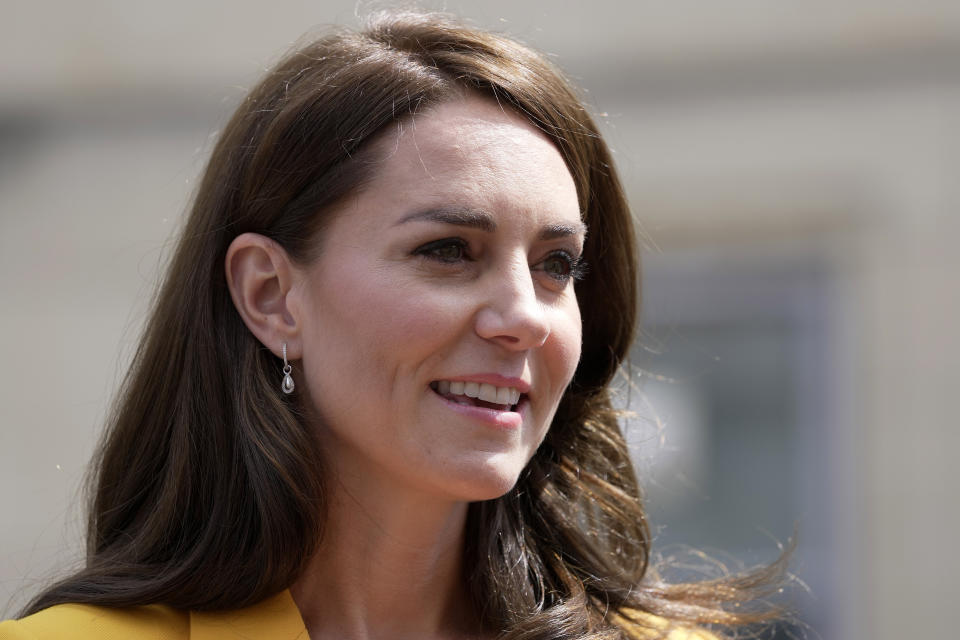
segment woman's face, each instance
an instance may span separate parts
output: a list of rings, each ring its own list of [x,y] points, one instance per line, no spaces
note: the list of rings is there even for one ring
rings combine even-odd
[[[302,375],[330,468],[342,477],[428,492],[457,501],[495,499],[510,489],[544,437],[580,356],[581,322],[573,286],[584,238],[575,185],[559,152],[541,132],[495,102],[473,97],[440,105],[404,124],[399,132],[379,141],[375,177],[364,189],[337,208],[322,236],[319,258],[301,271],[292,293],[301,328]]]

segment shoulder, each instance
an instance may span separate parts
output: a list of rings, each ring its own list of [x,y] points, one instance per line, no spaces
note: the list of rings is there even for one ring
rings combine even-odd
[[[706,630],[687,626],[644,612],[631,611],[629,617],[617,616],[618,624],[629,636],[633,640],[721,640],[720,637]]]
[[[54,606],[22,619],[0,622],[0,640],[52,640],[63,638],[82,640],[126,640],[133,638],[140,640],[248,640],[252,638],[270,638],[274,640],[308,640],[308,636],[298,609],[289,591],[286,590],[245,609],[214,611],[186,611],[159,604],[122,608],[77,604],[63,604]]]
[[[125,638],[142,638],[146,640],[179,640],[189,638],[190,625],[189,614],[163,605],[152,605],[124,608],[114,608],[77,604],[56,605],[19,620],[11,620],[0,623],[0,640],[42,640],[60,638],[94,639],[111,640]]]

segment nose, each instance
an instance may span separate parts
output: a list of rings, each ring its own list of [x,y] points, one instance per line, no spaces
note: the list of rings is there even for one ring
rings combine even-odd
[[[529,266],[524,260],[496,274],[491,273],[484,291],[485,302],[477,313],[475,330],[478,336],[496,342],[509,349],[519,351],[543,346],[550,333],[548,310],[538,296]]]

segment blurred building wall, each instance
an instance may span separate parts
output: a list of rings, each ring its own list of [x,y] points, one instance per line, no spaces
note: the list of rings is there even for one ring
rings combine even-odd
[[[755,495],[709,497],[736,505],[788,503],[801,527],[797,574],[811,583],[812,595],[796,595],[807,622],[823,638],[949,637],[957,564],[950,544],[958,524],[952,455],[960,443],[952,398],[958,387],[959,260],[952,246],[960,233],[960,5],[954,2],[728,3],[464,2],[445,5],[483,25],[504,30],[546,50],[582,84],[599,112],[645,235],[647,331],[638,344],[639,384],[652,401],[641,413],[637,452],[653,485],[650,498],[666,518],[672,501],[688,500],[696,514],[699,488],[656,492],[684,463],[672,451],[687,451],[690,468],[717,457],[698,398],[695,367],[717,357],[716,327],[727,327],[726,336],[760,336],[751,326],[784,327],[784,357],[762,350],[744,369],[767,361],[790,382],[782,406],[792,425],[775,446],[791,461],[777,484],[759,458]],[[353,3],[66,3],[56,6],[5,2],[0,47],[0,350],[7,365],[0,375],[0,610],[10,615],[53,574],[78,563],[82,544],[78,487],[111,396],[130,356],[163,258],[219,126],[258,74],[302,33],[322,23],[355,23]],[[740,529],[739,540],[766,526],[781,541],[791,533],[771,513],[738,510],[728,523],[693,524],[702,531]],[[698,543],[697,532],[675,535],[683,523],[667,521],[661,539]],[[665,358],[685,352],[684,343],[700,348],[704,359]],[[746,379],[742,405],[762,404]],[[708,365],[723,378],[739,379],[721,363]],[[773,543],[751,543],[769,561]],[[667,385],[648,384],[643,375],[672,379]],[[642,424],[657,424],[657,438],[645,435]]]

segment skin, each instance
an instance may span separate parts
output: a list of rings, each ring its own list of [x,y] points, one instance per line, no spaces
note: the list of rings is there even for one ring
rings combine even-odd
[[[555,145],[527,121],[489,100],[473,96],[436,106],[381,137],[374,150],[378,163],[373,181],[335,210],[323,236],[318,259],[308,265],[294,265],[276,244],[252,233],[236,238],[227,255],[227,275],[235,303],[253,333],[277,354],[285,341],[303,403],[325,449],[330,500],[327,526],[318,554],[291,590],[312,638],[456,638],[481,636],[462,583],[461,553],[468,502],[496,498],[510,489],[542,440],[580,358],[581,323],[570,272],[585,240],[574,183]],[[488,374],[507,376],[531,385],[507,426],[458,411],[430,387],[437,381]]]

